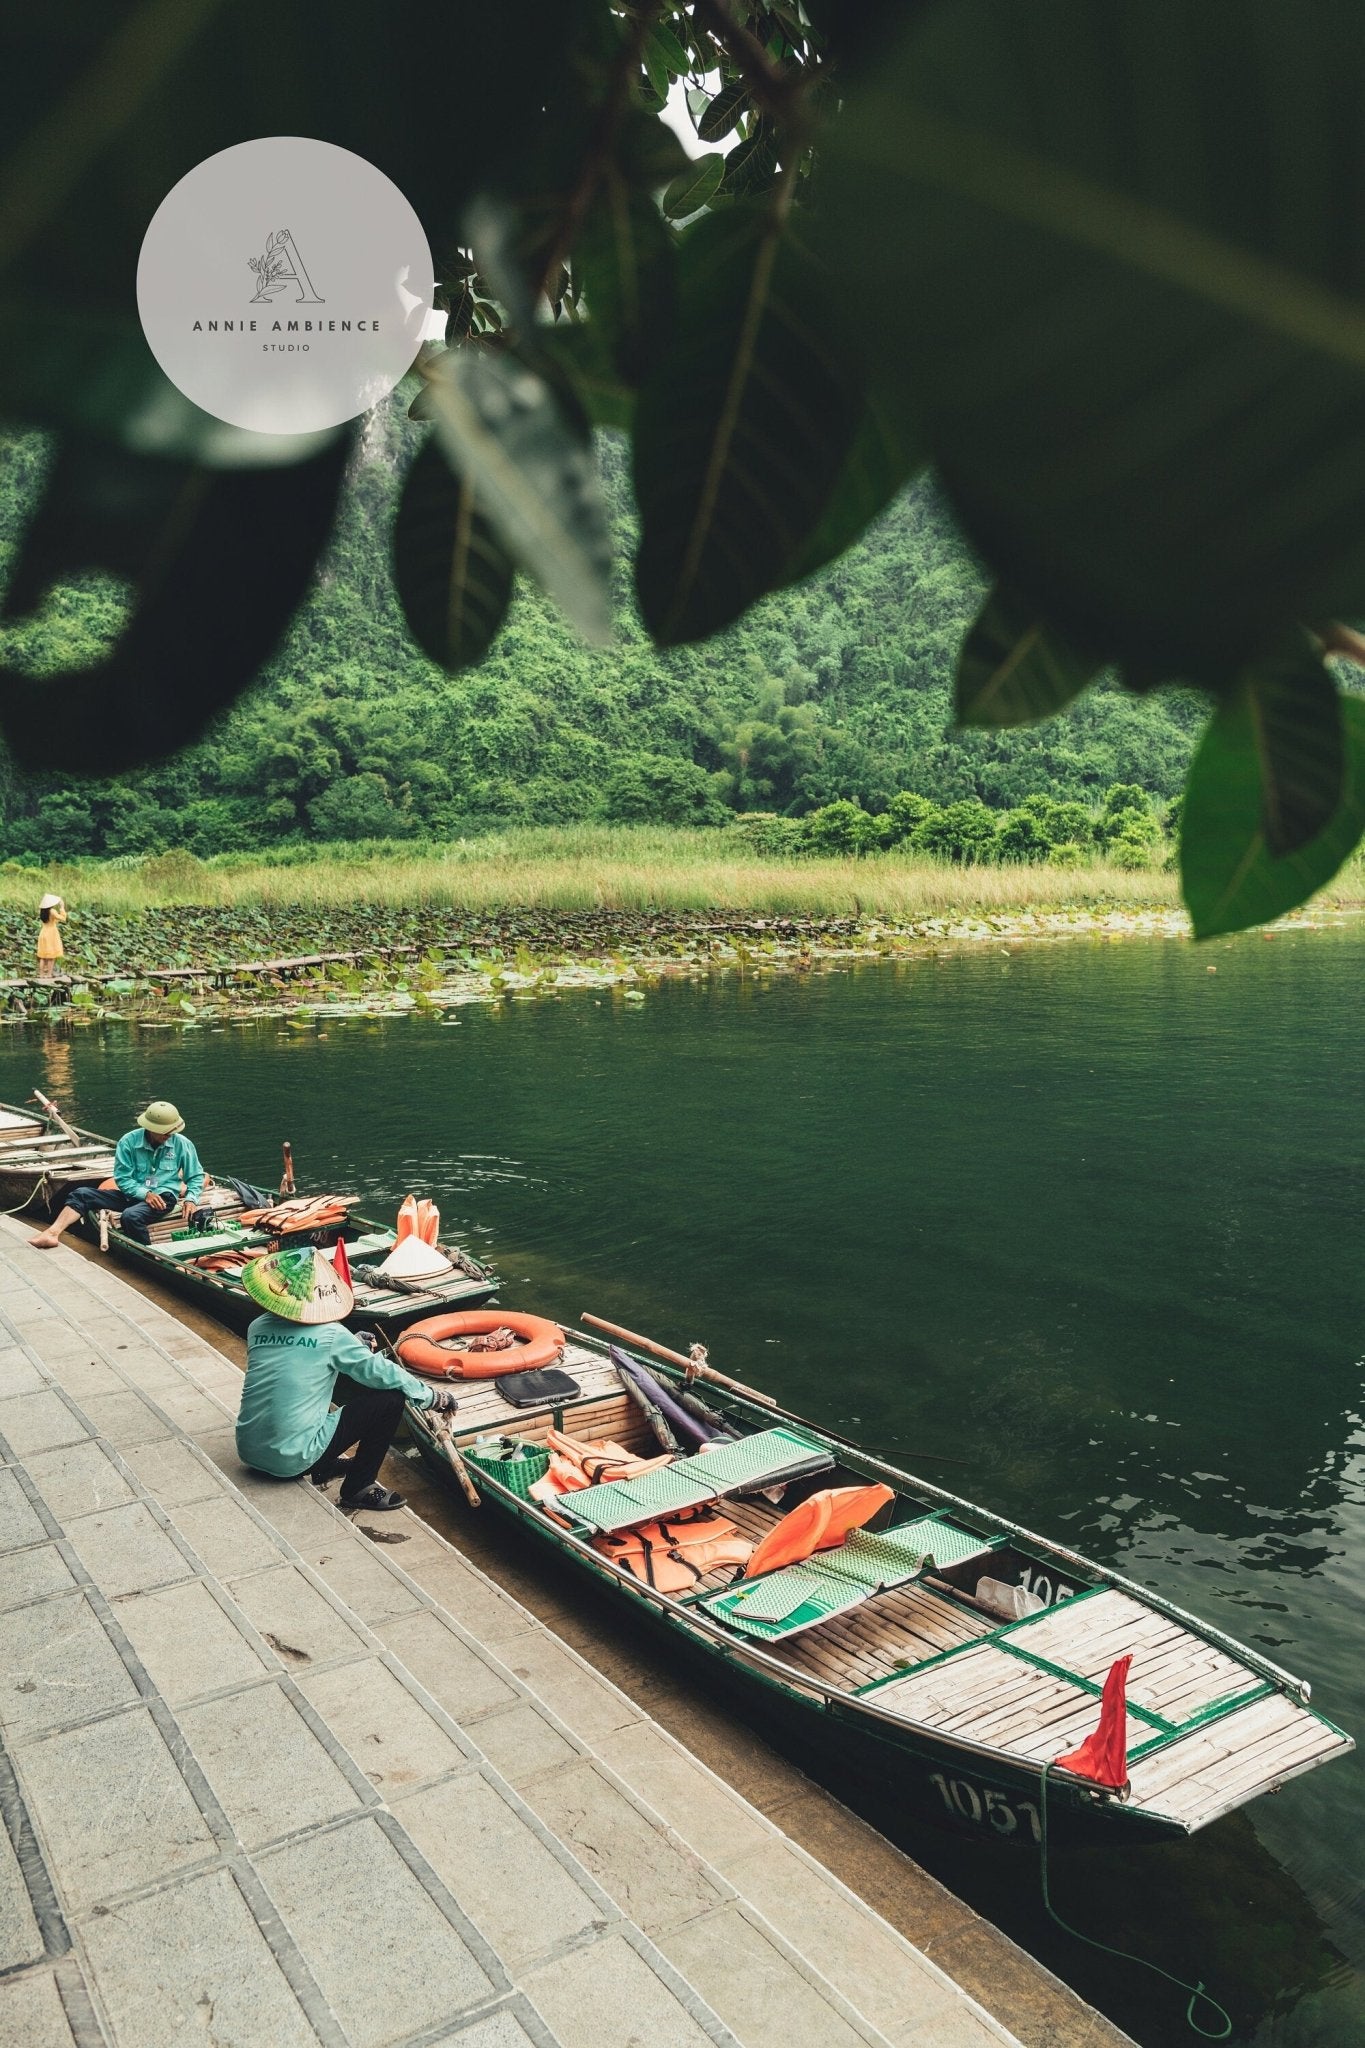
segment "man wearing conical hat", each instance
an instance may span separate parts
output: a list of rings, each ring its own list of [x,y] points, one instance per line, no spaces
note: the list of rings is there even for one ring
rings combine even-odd
[[[195,1145],[184,1135],[184,1121],[174,1104],[161,1099],[150,1103],[138,1118],[136,1126],[119,1140],[115,1150],[112,1182],[70,1190],[64,1207],[48,1228],[29,1241],[38,1248],[55,1248],[65,1230],[80,1217],[103,1209],[118,1213],[118,1229],[142,1244],[149,1243],[149,1227],[160,1219],[197,1206],[202,1199],[205,1176]]]
[[[355,1303],[351,1289],[321,1250],[303,1245],[256,1259],[243,1270],[242,1285],[264,1313],[252,1321],[247,1332],[247,1368],[236,1428],[238,1455],[249,1468],[288,1479],[308,1473],[319,1486],[341,1475],[340,1505],[346,1509],[392,1509],[404,1505],[404,1496],[379,1484],[378,1473],[401,1419],[405,1400],[427,1409],[450,1411],[457,1405],[454,1393],[408,1374],[401,1366],[375,1353],[342,1322]]]

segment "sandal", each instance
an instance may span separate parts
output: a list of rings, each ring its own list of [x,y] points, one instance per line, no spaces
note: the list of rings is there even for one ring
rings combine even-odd
[[[391,1510],[405,1506],[405,1497],[399,1493],[383,1486],[377,1482],[373,1482],[353,1497],[348,1497],[344,1488],[339,1497],[339,1505],[343,1510],[350,1511],[363,1509],[374,1510]]]

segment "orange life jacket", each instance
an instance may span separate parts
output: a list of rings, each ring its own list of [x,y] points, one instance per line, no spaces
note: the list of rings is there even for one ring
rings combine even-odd
[[[553,1453],[557,1453],[577,1466],[591,1484],[636,1477],[672,1463],[671,1454],[666,1453],[650,1458],[640,1458],[612,1441],[582,1440],[552,1428],[547,1433],[546,1441]]]
[[[704,1508],[690,1516],[677,1516],[594,1538],[593,1547],[654,1589],[667,1593],[692,1591],[707,1574],[725,1565],[743,1567],[753,1547],[726,1517]]]
[[[823,1490],[810,1495],[771,1529],[751,1555],[744,1575],[749,1578],[807,1558],[819,1550],[837,1548],[851,1529],[863,1526],[894,1495],[892,1489],[878,1483],[853,1487]]]

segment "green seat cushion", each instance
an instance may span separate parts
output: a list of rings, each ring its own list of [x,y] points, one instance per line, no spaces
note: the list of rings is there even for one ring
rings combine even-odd
[[[743,1491],[782,1483],[793,1478],[830,1469],[834,1460],[816,1443],[793,1430],[777,1426],[704,1452],[634,1479],[607,1482],[563,1496],[556,1508],[580,1525],[600,1533],[609,1533]]]

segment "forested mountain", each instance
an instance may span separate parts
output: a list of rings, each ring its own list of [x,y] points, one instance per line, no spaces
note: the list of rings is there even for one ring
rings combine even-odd
[[[388,570],[388,540],[404,473],[422,433],[397,412],[372,417],[357,453],[335,540],[286,642],[257,686],[189,753],[117,782],[23,778],[0,759],[0,856],[138,852],[182,845],[202,855],[288,838],[446,837],[505,820],[543,823],[586,817],[715,821],[731,810],[805,811],[846,796],[880,812],[897,790],[915,790],[941,803],[975,795],[1000,808],[1038,792],[1091,803],[1111,783],[1139,783],[1162,798],[1178,790],[1202,711],[1196,698],[1169,690],[1141,700],[1108,686],[1088,693],[1070,713],[1023,732],[954,731],[950,689],[957,646],[984,584],[929,482],[913,485],[854,550],[806,583],[762,603],[738,626],[704,645],[661,652],[642,636],[629,594],[633,515],[623,447],[607,438],[600,449],[618,542],[617,642],[605,651],[584,647],[535,588],[522,584],[505,627],[482,666],[451,678],[422,658],[407,633]],[[102,574],[61,586],[32,618],[0,625],[0,646],[11,660],[33,671],[95,656],[124,613],[120,584]],[[49,457],[42,439],[0,439],[0,565],[13,562]]]

